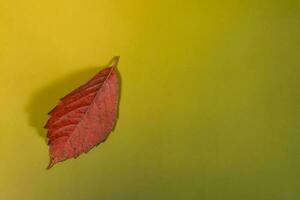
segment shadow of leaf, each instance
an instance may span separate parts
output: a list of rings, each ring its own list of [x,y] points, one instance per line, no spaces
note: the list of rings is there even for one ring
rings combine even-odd
[[[66,76],[59,79],[40,90],[35,93],[29,101],[28,106],[27,104],[26,110],[29,116],[29,124],[35,128],[36,128],[38,135],[42,137],[46,142],[46,134],[47,132],[44,126],[49,116],[47,114],[52,108],[56,106],[60,98],[64,96],[76,88],[83,84],[95,75],[95,74],[105,67],[95,67],[78,71],[70,74]]]

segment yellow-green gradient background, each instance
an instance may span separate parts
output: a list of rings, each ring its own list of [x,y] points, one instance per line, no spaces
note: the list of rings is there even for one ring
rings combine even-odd
[[[49,1],[27,0],[0,0],[0,7],[0,179],[0,200],[167,200],[300,200],[300,92],[300,4],[298,0],[211,1],[191,0],[180,1],[166,0],[143,1],[137,0],[53,0]],[[118,67],[122,77],[122,91],[119,118],[116,128],[107,141],[85,155],[59,164],[49,171],[44,170],[48,163],[48,148],[45,142],[43,126],[47,118],[46,114],[57,102],[59,98],[88,79],[105,65],[115,55],[122,56]]]

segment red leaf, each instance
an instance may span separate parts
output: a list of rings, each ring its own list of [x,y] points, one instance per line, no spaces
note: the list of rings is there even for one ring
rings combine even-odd
[[[119,57],[114,57],[111,65],[98,73],[90,80],[61,99],[58,105],[49,113],[50,117],[45,127],[48,131],[48,141],[50,157],[50,163],[47,169],[49,169],[55,164],[73,157],[75,158],[84,152],[85,154],[94,147],[105,140],[113,129],[116,122],[118,106],[119,92],[119,81],[116,67],[118,63]]]

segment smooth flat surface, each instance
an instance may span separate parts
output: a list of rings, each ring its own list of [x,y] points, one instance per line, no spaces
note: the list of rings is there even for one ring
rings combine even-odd
[[[151,200],[155,199],[188,200],[196,199],[209,200],[300,200],[299,186],[300,182],[300,89],[300,5],[298,0],[240,1],[203,1],[197,0],[175,1],[128,1],[64,0],[42,1],[0,0],[0,103],[1,107],[0,130],[0,199],[19,200],[120,200]],[[116,128],[106,142],[81,157],[59,164],[49,171],[45,170],[49,160],[47,146],[45,142],[43,126],[47,118],[47,114],[62,96],[85,81],[102,68],[115,55],[121,55],[119,68],[122,78],[122,90],[119,120]]]

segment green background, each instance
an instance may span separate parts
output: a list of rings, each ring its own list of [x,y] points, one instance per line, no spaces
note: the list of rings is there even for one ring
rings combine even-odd
[[[0,126],[0,200],[125,200],[152,200],[156,199],[185,200],[300,200],[300,100],[300,0],[237,1],[165,0],[142,1],[138,0],[63,0],[42,1],[32,0],[0,0],[0,103],[1,107]],[[43,126],[47,119],[46,113],[57,103],[58,99],[87,80],[104,66],[115,55],[121,55],[119,67],[122,78],[122,91],[119,118],[116,128],[107,141],[87,154],[57,165],[49,171],[45,170],[49,159]]]

